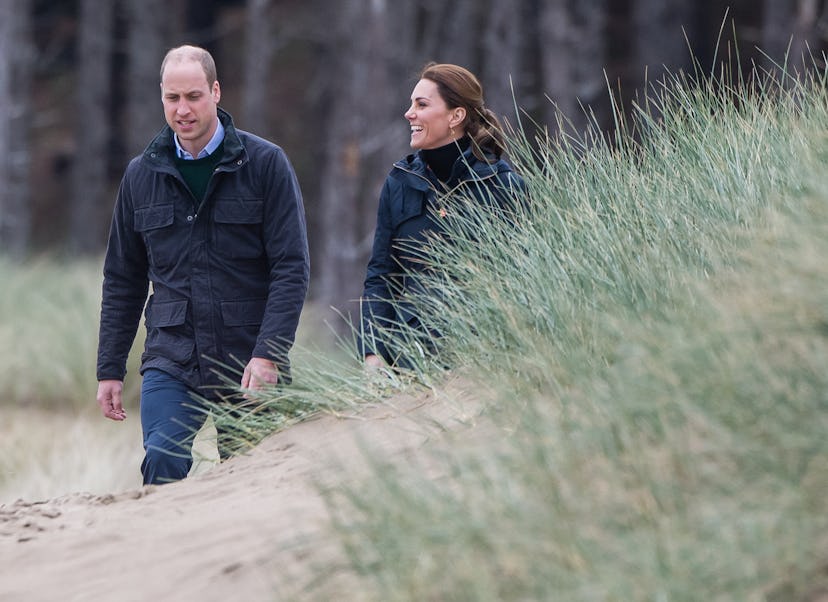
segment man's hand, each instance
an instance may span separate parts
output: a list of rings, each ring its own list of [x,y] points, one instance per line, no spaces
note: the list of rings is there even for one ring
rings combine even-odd
[[[241,382],[241,388],[254,391],[260,390],[278,383],[279,374],[276,366],[271,360],[253,357],[248,363],[244,371]]]
[[[97,401],[101,409],[104,416],[112,420],[118,421],[122,421],[127,417],[122,405],[123,381],[117,380],[100,380],[97,393]]]

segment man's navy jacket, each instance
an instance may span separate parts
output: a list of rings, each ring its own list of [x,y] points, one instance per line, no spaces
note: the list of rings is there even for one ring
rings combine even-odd
[[[216,372],[223,372],[238,383],[231,370],[239,370],[253,357],[270,358],[279,364],[282,379],[288,379],[288,356],[308,287],[309,259],[305,218],[301,193],[292,167],[281,147],[233,127],[231,116],[219,108],[219,116],[225,129],[223,155],[211,178],[203,201],[195,199],[175,167],[173,131],[166,126],[141,155],[131,161],[122,179],[114,211],[105,261],[97,370],[98,380],[124,378],[127,359],[144,308],[147,335],[140,369],[159,368],[194,388],[215,387],[223,382]]]

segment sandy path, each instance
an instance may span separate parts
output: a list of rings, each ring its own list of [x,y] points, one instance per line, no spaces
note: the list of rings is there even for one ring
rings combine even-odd
[[[0,602],[93,602],[97,601],[142,602],[153,600],[204,601],[302,599],[298,590],[313,574],[315,566],[337,554],[336,544],[325,539],[323,528],[328,515],[313,480],[331,484],[358,477],[365,465],[358,441],[364,441],[385,458],[402,460],[445,429],[455,430],[475,412],[474,404],[437,401],[430,395],[395,399],[388,405],[367,408],[357,416],[337,417],[326,415],[292,427],[269,438],[248,455],[231,460],[204,474],[177,483],[104,496],[74,494],[40,503],[18,502],[0,507]],[[337,599],[360,599],[340,591]]]

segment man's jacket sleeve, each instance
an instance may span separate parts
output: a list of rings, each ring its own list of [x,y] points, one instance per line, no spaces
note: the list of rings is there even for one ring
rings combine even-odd
[[[276,149],[269,158],[268,167],[270,177],[265,204],[264,227],[265,246],[269,265],[269,289],[263,320],[252,356],[271,359],[285,371],[288,366],[287,354],[294,341],[300,315],[307,292],[309,279],[309,257],[305,215],[301,192],[293,169],[286,155],[281,149]]]
[[[129,167],[120,185],[113,215],[104,263],[97,368],[97,380],[112,379],[123,380],[126,372],[126,362],[138,327],[148,291],[147,266],[147,255],[143,241],[133,227],[133,212],[129,181]]]

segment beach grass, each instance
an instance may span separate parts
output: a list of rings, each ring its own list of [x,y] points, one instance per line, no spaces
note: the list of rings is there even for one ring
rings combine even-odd
[[[52,409],[60,411],[79,410],[94,405],[97,383],[95,376],[102,275],[100,259],[63,260],[52,257],[40,257],[21,263],[13,262],[7,258],[0,258],[0,280],[3,284],[0,300],[0,406],[7,407]],[[127,398],[134,399],[137,388],[137,358],[143,338],[140,329],[137,343],[128,363]]]
[[[828,522],[824,510],[828,481],[828,255],[828,101],[824,73],[775,80],[763,74],[735,83],[725,76],[672,77],[656,85],[614,139],[592,130],[582,138],[513,136],[512,157],[528,182],[529,200],[507,216],[470,207],[465,199],[448,199],[447,223],[451,245],[437,238],[420,251],[432,268],[431,294],[415,300],[427,325],[442,333],[437,360],[419,367],[437,389],[441,366],[450,365],[494,399],[483,414],[501,429],[484,445],[437,445],[426,469],[414,462],[406,467],[376,459],[370,478],[325,491],[335,533],[367,600],[770,600],[813,600],[826,585]]]

